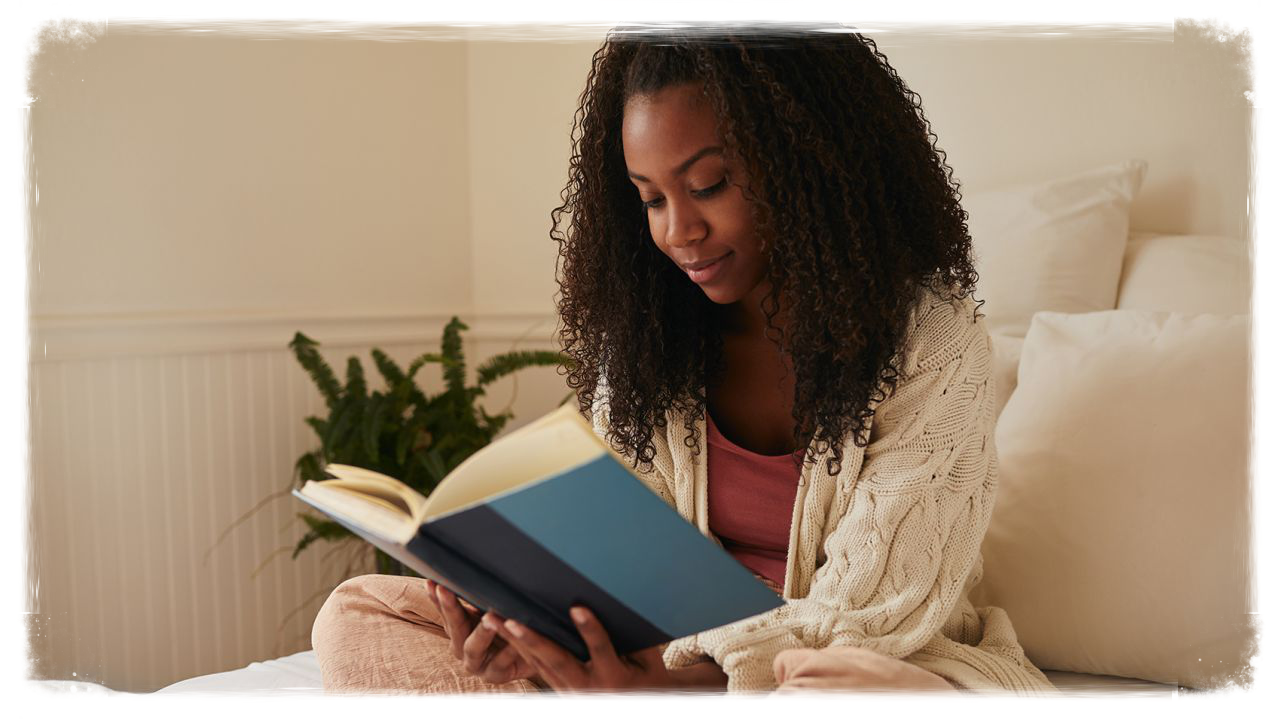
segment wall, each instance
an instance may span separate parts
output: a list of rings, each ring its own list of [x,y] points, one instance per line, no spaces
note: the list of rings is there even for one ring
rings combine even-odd
[[[291,561],[286,550],[303,534],[295,500],[278,494],[291,480],[293,461],[317,443],[301,419],[321,409],[321,398],[284,347],[297,329],[321,341],[334,364],[377,344],[403,360],[432,348],[450,314],[469,315],[473,304],[465,45],[460,43],[260,38],[119,30],[114,28],[79,50],[48,42],[34,61],[30,121],[32,171],[40,194],[32,208],[32,524],[30,536],[33,668],[37,676],[88,679],[126,690],[151,690],[174,681],[308,648],[310,622],[328,590],[350,572],[346,556],[369,557],[358,543],[333,554],[324,546]],[[516,335],[477,328],[466,348],[476,358],[480,341],[507,345]],[[242,524],[236,520],[274,495]]]
[[[468,203],[469,182],[466,134],[466,49],[461,43],[340,40],[267,40],[187,34],[138,33],[114,29],[81,51],[75,62],[37,59],[30,124],[40,197],[35,220],[31,309],[34,316],[232,314],[381,314],[453,309],[472,296]]]
[[[296,329],[321,341],[332,362],[380,345],[403,361],[434,346],[445,322],[456,313],[472,324],[466,348],[472,362],[513,347],[552,347],[555,247],[546,234],[567,173],[568,125],[599,34],[577,32],[535,42],[498,42],[493,32],[473,31],[471,44],[419,29],[375,39],[367,33],[124,31],[115,26],[89,44],[46,42],[35,59],[29,120],[36,196],[32,198],[31,538],[32,648],[37,676],[97,680],[119,689],[143,690],[307,648],[309,625],[322,598],[349,567],[321,549],[294,561],[271,553],[301,536],[293,501],[281,496],[222,535],[242,515],[288,484],[294,459],[315,444],[300,418],[320,408],[320,397],[283,347]],[[1049,177],[1135,156],[1152,164],[1134,213],[1134,229],[1242,235],[1249,123],[1238,58],[1185,25],[1177,32],[1017,39],[896,32],[876,35],[890,60],[917,92],[965,191]],[[537,369],[493,385],[485,402],[490,410],[511,407],[520,425],[559,402],[566,390],[553,369]]]
[[[539,42],[500,40],[493,31],[474,31],[476,39],[467,43],[467,81],[468,153],[471,180],[469,198],[475,318],[495,328],[508,326],[512,340],[477,342],[479,357],[520,347],[552,348],[556,325],[554,313],[556,243],[549,238],[551,209],[560,204],[559,195],[567,179],[572,115],[598,41],[585,42],[577,38],[544,39]],[[495,409],[510,407],[517,415],[512,428],[536,417],[562,399],[568,391],[554,368],[534,368],[494,384],[485,403]],[[539,33],[525,33],[516,37],[540,37]]]
[[[913,91],[917,92],[958,180],[972,193],[1008,184],[1052,178],[1132,158],[1148,160],[1149,171],[1131,213],[1133,230],[1245,237],[1252,118],[1245,92],[1251,88],[1249,59],[1238,42],[1220,42],[1214,27],[1183,22],[1170,29],[1121,32],[1104,28],[1081,30],[1056,37],[1005,32],[894,33],[884,36],[883,51]]]

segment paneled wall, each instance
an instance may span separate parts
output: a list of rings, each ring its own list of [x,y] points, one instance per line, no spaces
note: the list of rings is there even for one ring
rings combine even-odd
[[[306,529],[296,515],[302,505],[282,492],[290,485],[294,460],[319,444],[303,417],[325,412],[321,395],[284,346],[293,333],[284,331],[270,344],[262,321],[225,322],[204,338],[223,347],[174,353],[147,344],[157,333],[117,324],[116,335],[131,332],[137,350],[119,351],[100,336],[77,341],[64,329],[51,358],[33,361],[30,385],[32,413],[32,519],[29,549],[36,600],[32,647],[37,676],[89,680],[122,690],[149,691],[187,677],[240,667],[247,663],[308,649],[311,623],[327,592],[347,575],[371,570],[371,552],[363,541],[333,546],[318,543],[291,561],[290,550]],[[321,342],[327,358],[340,374],[349,355],[362,356],[372,387],[380,386],[367,349],[378,345],[404,366],[422,352],[439,350],[437,337],[447,317],[384,319],[382,339],[355,342],[368,332],[353,323],[297,319],[299,328]],[[513,347],[550,348],[550,317],[493,316],[475,321],[464,350],[478,359]],[[513,380],[495,384],[484,404],[492,412],[510,406],[526,420],[552,408],[566,392],[553,368],[536,368],[521,374],[513,403]],[[420,374],[424,391],[440,390],[438,365],[427,365]]]

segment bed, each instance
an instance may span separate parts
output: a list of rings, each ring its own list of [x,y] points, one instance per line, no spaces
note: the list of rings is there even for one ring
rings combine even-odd
[[[320,670],[312,651],[305,651],[277,659],[254,663],[241,669],[193,678],[176,683],[158,691],[165,694],[218,693],[230,692],[257,695],[293,695],[299,693],[322,693]],[[1118,677],[1112,677],[1060,672],[1049,672],[1050,680],[1067,694],[1104,694],[1116,696],[1163,697],[1173,696],[1179,689],[1175,686]]]

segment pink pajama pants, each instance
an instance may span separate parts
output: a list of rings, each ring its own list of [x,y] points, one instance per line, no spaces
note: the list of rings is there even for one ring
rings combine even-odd
[[[313,625],[312,641],[323,675],[325,690],[335,692],[415,693],[536,693],[547,689],[529,680],[521,679],[497,685],[466,673],[451,651],[448,636],[428,594],[425,579],[382,575],[366,575],[343,582],[327,599]],[[869,651],[850,647],[835,647],[822,650],[790,650],[779,655],[774,667],[781,691],[801,689],[850,688]],[[951,687],[943,679],[897,660],[883,660],[897,663],[890,670],[920,673],[913,678],[939,682],[941,690]],[[781,588],[765,580],[777,592]]]

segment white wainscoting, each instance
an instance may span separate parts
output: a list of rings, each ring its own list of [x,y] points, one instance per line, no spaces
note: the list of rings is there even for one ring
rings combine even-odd
[[[190,676],[227,670],[308,648],[311,622],[328,591],[348,575],[372,570],[371,551],[362,543],[314,546],[292,561],[288,553],[306,528],[296,516],[301,504],[287,495],[295,459],[319,444],[302,418],[324,412],[322,397],[285,347],[296,329],[321,342],[324,356],[340,374],[348,355],[360,355],[374,383],[368,348],[378,345],[403,364],[424,351],[438,351],[439,334],[448,316],[435,315],[308,318],[304,316],[37,318],[32,321],[29,583],[33,672],[37,678],[93,680],[119,690],[149,691]],[[471,318],[465,349],[472,361],[512,347],[550,348],[555,319],[549,315],[507,315]],[[566,391],[552,368],[527,369],[513,427],[548,410]],[[492,386],[489,401],[499,409],[509,404],[509,381]],[[428,392],[440,389],[439,373],[429,364],[420,383]],[[262,507],[239,525],[233,523],[261,503]]]

